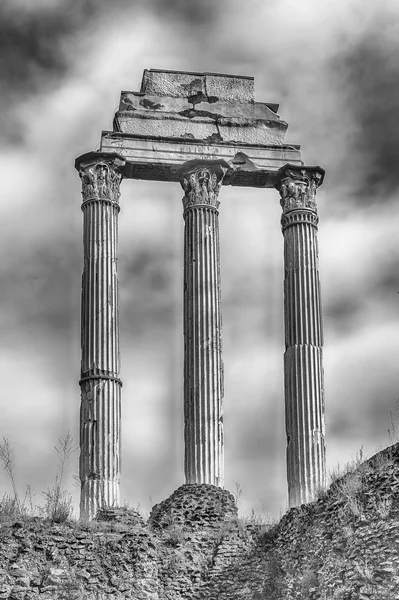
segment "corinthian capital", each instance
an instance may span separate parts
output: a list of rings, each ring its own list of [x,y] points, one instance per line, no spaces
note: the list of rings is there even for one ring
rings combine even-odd
[[[317,188],[323,182],[325,170],[319,167],[305,167],[287,164],[278,171],[275,178],[275,186],[278,190],[281,198],[280,202],[283,210],[283,215],[288,212],[293,210],[304,209],[310,210],[316,213],[317,209],[315,197]]]
[[[188,162],[180,169],[179,178],[185,194],[183,201],[184,210],[197,205],[211,206],[217,209],[219,206],[218,195],[223,182],[223,179],[228,169],[228,164],[223,161],[202,161],[194,160]]]
[[[97,152],[90,152],[77,158],[75,162],[75,167],[78,171],[82,182],[82,192],[83,202],[91,200],[107,200],[113,203],[118,203],[120,195],[120,185],[123,175],[123,168],[125,161],[122,157],[116,154],[112,154]]]

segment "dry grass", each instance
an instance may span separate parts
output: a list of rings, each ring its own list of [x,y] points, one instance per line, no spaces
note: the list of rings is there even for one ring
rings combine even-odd
[[[8,494],[4,494],[4,496],[0,500],[0,522],[11,521],[18,519],[21,515],[21,509],[15,497]]]
[[[309,567],[307,567],[302,574],[299,581],[302,594],[310,594],[318,590],[318,579],[316,570]],[[307,597],[309,596],[304,596]]]
[[[0,521],[6,521],[23,519],[39,515],[56,523],[64,523],[73,517],[73,506],[72,495],[62,487],[65,470],[68,465],[74,458],[77,448],[71,435],[68,431],[67,434],[58,438],[58,444],[54,446],[58,457],[58,469],[53,484],[42,493],[45,499],[44,505],[34,505],[33,500],[34,496],[30,486],[26,486],[26,493],[22,502],[16,486],[15,469],[15,453],[8,439],[4,437],[0,447],[0,462],[7,474],[11,484],[13,495],[5,494],[0,501]]]
[[[162,538],[165,545],[173,547],[177,547],[183,544],[185,540],[185,536],[184,527],[178,524],[171,524],[170,526],[163,530]]]
[[[45,498],[45,505],[43,509],[43,513],[45,517],[56,523],[61,523],[66,521],[72,517],[73,509],[73,503],[71,494],[62,488],[63,479],[66,467],[71,463],[77,451],[77,446],[68,430],[67,434],[58,438],[58,445],[54,446],[59,460],[58,464],[59,472],[56,474],[53,485],[48,487],[43,494]]]
[[[21,505],[15,481],[15,455],[14,450],[11,445],[7,438],[3,437],[3,441],[0,445],[0,461],[10,480],[13,492],[15,504],[21,509]]]

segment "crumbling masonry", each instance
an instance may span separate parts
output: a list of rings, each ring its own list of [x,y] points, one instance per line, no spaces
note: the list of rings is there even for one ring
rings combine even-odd
[[[75,165],[82,179],[84,263],[82,285],[81,432],[80,443],[81,515],[92,519],[99,507],[119,505],[121,438],[121,391],[119,347],[119,315],[117,261],[119,199],[121,178],[180,182],[183,188],[184,248],[184,459],[186,483],[205,483],[223,487],[223,374],[219,233],[218,222],[220,189],[224,185],[276,188],[281,197],[284,252],[285,353],[284,357],[288,492],[290,507],[310,501],[316,490],[325,485],[324,401],[322,350],[323,339],[318,264],[316,190],[323,180],[324,170],[319,167],[304,167],[298,147],[283,143],[287,125],[277,114],[278,105],[254,102],[254,81],[251,77],[152,70],[145,70],[140,92],[122,92],[119,110],[114,117],[113,132],[102,132],[100,151],[87,153],[77,158]]]

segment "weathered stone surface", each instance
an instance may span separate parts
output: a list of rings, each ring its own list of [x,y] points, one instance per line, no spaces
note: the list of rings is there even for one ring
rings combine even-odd
[[[131,528],[136,525],[144,525],[144,521],[141,515],[137,510],[129,508],[123,507],[102,507],[97,511],[96,520],[100,522],[109,522],[121,524]]]
[[[122,92],[120,107],[114,118],[114,130],[133,135],[161,138],[188,138],[204,142],[229,142],[256,145],[279,145],[283,144],[287,124],[279,119],[278,115],[265,104],[253,102],[253,78],[242,78],[220,75],[193,74],[156,71],[144,71],[141,93]],[[209,89],[220,92],[219,96],[210,94]]]
[[[189,529],[204,530],[218,528],[222,523],[230,521],[237,517],[237,507],[233,495],[229,492],[213,485],[203,484],[187,484],[178,488],[169,498],[153,507],[148,521],[154,529],[165,529],[173,524],[182,526]]]
[[[83,209],[84,221],[83,230],[84,264],[82,280],[81,362],[80,463],[81,495],[80,509],[82,517],[93,518],[99,507],[119,505],[120,467],[120,439],[121,393],[119,343],[119,312],[117,262],[117,240],[118,232],[117,221],[119,209],[120,183],[122,178],[123,158],[111,154],[89,153],[78,158],[75,165],[79,172],[82,182]]]
[[[208,142],[222,142],[258,145],[282,145],[287,127],[285,123],[276,120],[266,121],[262,119],[252,119],[240,117],[232,117],[201,115],[198,111],[194,111],[190,116],[179,116],[168,113],[162,114],[151,114],[135,111],[134,113],[126,112],[117,114],[115,120],[119,131],[128,134],[158,138],[188,138],[199,141]]]
[[[217,141],[207,143],[203,141],[199,142],[185,138],[179,140],[155,138],[139,137],[118,132],[103,132],[101,140],[101,148],[102,152],[117,153],[125,158],[126,164],[124,171],[124,178],[179,182],[179,177],[178,173],[183,164],[192,160],[225,160],[229,165],[229,169],[224,179],[224,185],[273,188],[274,184],[274,174],[282,167],[288,163],[300,166],[302,164],[299,146],[285,145],[268,146],[232,143]]]
[[[122,91],[119,110],[114,117],[114,131],[102,133],[101,148],[102,152],[118,152],[127,160],[124,177],[172,181],[178,181],[178,168],[188,161],[196,159],[214,160],[221,159],[229,162],[229,170],[224,180],[224,185],[245,185],[259,187],[272,187],[271,174],[288,162],[302,164],[298,146],[283,143],[287,125],[277,114],[278,104],[254,103],[254,85],[253,78],[222,75],[151,70],[144,73],[140,92]],[[237,154],[244,154],[249,158],[238,167],[235,158]]]
[[[277,114],[278,104],[254,102],[255,103],[234,103],[226,101],[219,101],[209,102],[205,101],[195,102],[189,102],[188,98],[184,97],[159,96],[155,95],[143,94],[139,92],[121,92],[119,113],[124,113],[134,111],[149,112],[150,114],[165,113],[175,114],[189,118],[197,116],[207,116],[216,118],[221,116],[228,117],[235,117],[251,119],[261,119],[271,121],[279,121],[280,119]]]
[[[183,200],[185,225],[184,236],[184,427],[185,453],[184,459],[186,483],[206,483],[223,487],[224,477],[223,410],[223,395],[222,328],[220,282],[220,258],[218,218],[219,192],[227,167],[224,162],[208,162],[191,161],[180,171],[180,180],[185,193]]]
[[[322,358],[323,332],[318,266],[316,190],[323,180],[324,171],[318,167],[303,168],[289,165],[279,171],[275,185],[280,191],[283,214],[281,222],[284,239],[284,264],[285,268],[284,291],[285,349],[284,360],[286,432],[287,436],[287,470],[289,505],[293,507],[313,500],[316,491],[325,487],[325,443],[323,367]]]
[[[152,69],[148,70],[144,70],[141,88],[141,93],[176,97],[205,98],[211,102],[216,100],[242,103],[254,102],[254,81],[253,77],[238,76],[210,73],[197,73]]]

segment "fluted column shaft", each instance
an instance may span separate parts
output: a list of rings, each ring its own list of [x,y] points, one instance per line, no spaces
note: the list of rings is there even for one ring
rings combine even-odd
[[[315,199],[316,189],[323,179],[324,171],[318,167],[303,168],[288,165],[279,171],[276,186],[280,192],[283,211],[281,223],[284,237],[284,266],[285,270],[284,289],[285,344],[284,366],[285,388],[285,410],[287,445],[287,470],[289,506],[293,507],[313,500],[318,489],[325,487],[325,440],[323,362],[322,356],[323,332],[318,260],[317,231],[318,218]]]
[[[79,158],[76,163],[82,182],[82,192],[84,264],[82,282],[81,325],[81,365],[80,460],[81,499],[80,506],[81,517],[94,518],[99,507],[120,505],[121,395],[119,341],[119,307],[117,265],[118,222],[120,186],[124,161],[116,155],[91,153]]]
[[[181,183],[185,191],[183,200],[185,225],[184,240],[184,434],[185,451],[184,458],[186,483],[207,483],[222,487],[224,483],[223,402],[222,326],[221,307],[219,231],[218,218],[218,195],[227,167],[224,162],[208,161],[204,162],[190,161],[181,169]]]

